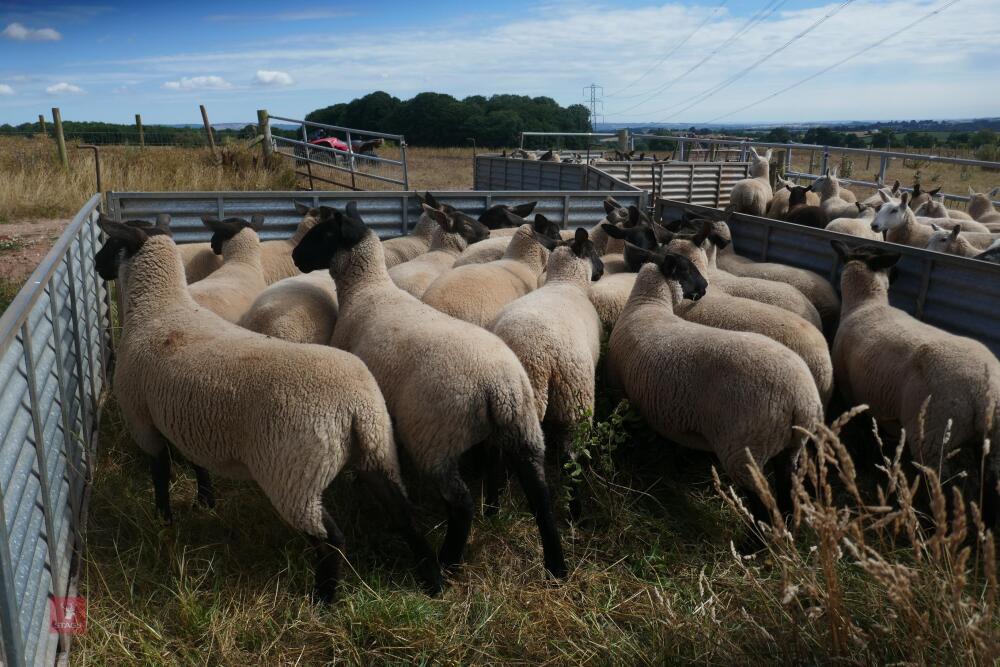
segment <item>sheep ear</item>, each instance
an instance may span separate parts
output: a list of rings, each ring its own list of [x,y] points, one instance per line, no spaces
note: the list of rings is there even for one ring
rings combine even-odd
[[[452,232],[454,227],[450,218],[445,212],[424,203],[422,206],[423,211],[433,220],[439,224],[446,232]]]
[[[155,228],[169,232],[170,228],[171,216],[165,213],[157,214]]]
[[[708,220],[703,223],[702,229],[691,238],[691,242],[697,247],[701,247],[706,239],[708,239],[711,233],[711,224]]]
[[[937,196],[936,195],[941,191],[942,187],[943,186],[938,186],[938,187],[928,192],[931,197]]]
[[[617,201],[610,197],[608,197],[603,202],[605,213],[609,214],[613,212],[617,209],[623,207]]]
[[[307,215],[309,211],[311,207],[295,200],[293,203],[295,211],[300,215]]]
[[[434,208],[441,208],[441,206],[434,196],[429,192],[425,192],[424,203]]]
[[[707,238],[719,249],[725,249],[729,244],[730,240],[725,238],[716,232],[713,231]]]
[[[626,226],[629,227],[634,227],[639,224],[640,220],[640,212],[637,206],[631,204],[628,208],[629,217]]]
[[[898,180],[895,180],[892,188],[891,191],[893,194],[898,193],[899,190],[901,186],[901,182],[897,179]]]
[[[961,226],[957,225],[952,228],[950,235],[950,238],[953,240],[957,239],[961,230]]]
[[[653,221],[651,225],[654,235],[654,237],[658,243],[665,244],[670,242],[673,238],[673,233],[665,227]]]
[[[750,151],[754,157],[758,158],[760,157],[755,147],[751,146]]]
[[[931,228],[935,231],[941,231],[942,229],[941,227],[934,223],[931,223]]]
[[[895,265],[902,257],[901,253],[889,252],[866,257],[865,262],[868,267],[874,271],[879,271],[888,269]]]
[[[602,223],[600,228],[610,236],[617,239],[622,239],[626,238],[626,234],[624,230],[616,226],[609,223]]]
[[[102,230],[111,238],[121,242],[129,254],[133,254],[139,250],[148,237],[145,231],[138,227],[116,222],[105,216],[101,215],[98,221],[98,223]]]
[[[559,226],[541,214],[536,214],[533,223],[533,230],[538,233],[543,234],[548,237],[555,240],[560,240]]]
[[[915,182],[914,185],[912,189],[912,193],[914,197],[918,196],[921,192],[920,182]]]
[[[995,197],[1000,190],[1000,186],[999,186],[992,189],[989,194],[991,197]]]
[[[265,220],[264,214],[256,213],[251,216],[250,224],[251,228],[256,231],[260,231],[263,227]]]
[[[770,157],[771,158],[773,153],[773,149],[769,148],[766,152],[764,157],[766,161],[770,161]]]
[[[641,264],[650,263],[650,262],[657,263],[659,258],[656,253],[641,248],[626,241],[624,245],[624,249]]]
[[[831,245],[841,262],[846,263],[850,254],[850,249],[843,241],[837,240],[831,240]]]
[[[812,191],[813,187],[813,184],[809,184],[809,185],[805,187],[805,191],[807,192]]]
[[[910,193],[905,192],[901,194],[900,202],[901,200],[901,205],[906,206],[909,202],[911,198],[911,197]]]
[[[511,207],[511,211],[516,215],[522,218],[526,218],[530,215],[537,205],[537,201],[530,202]]]
[[[533,231],[533,237],[538,243],[550,251],[554,250],[557,246],[558,242],[550,237],[537,231]]]
[[[968,191],[970,195],[974,196],[976,193],[976,191],[970,186],[968,186]]]
[[[574,239],[575,243],[581,243],[585,242],[589,240],[589,234],[587,230],[582,227],[578,227],[575,232]]]

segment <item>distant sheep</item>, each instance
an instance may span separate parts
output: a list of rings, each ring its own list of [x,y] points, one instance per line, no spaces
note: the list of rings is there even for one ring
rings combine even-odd
[[[987,194],[975,192],[973,188],[969,187],[970,200],[968,206],[968,213],[976,220],[985,224],[1000,224],[1000,212],[996,211],[991,198],[998,196],[997,195],[1000,191],[1000,187],[995,188]]]
[[[773,194],[769,179],[769,162],[773,151],[769,148],[764,156],[760,156],[754,147],[750,147],[751,157],[749,173],[751,177],[736,182],[731,190],[728,210],[735,212],[759,216],[765,215]]]

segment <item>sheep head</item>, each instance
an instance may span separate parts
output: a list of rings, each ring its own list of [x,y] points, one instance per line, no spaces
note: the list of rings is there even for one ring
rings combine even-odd
[[[329,207],[320,207],[320,221],[307,232],[292,252],[292,259],[298,269],[305,273],[315,270],[329,268],[335,254],[340,250],[349,250],[362,241],[369,232],[358,211],[357,203],[352,201],[347,206],[345,212]]]

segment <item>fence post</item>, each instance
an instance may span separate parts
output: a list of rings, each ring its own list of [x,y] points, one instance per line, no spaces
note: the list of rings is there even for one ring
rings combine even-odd
[[[401,157],[403,173],[403,190],[405,191],[409,190],[408,181],[408,170],[406,152],[406,147],[405,138],[401,136],[400,143]]]
[[[140,147],[144,147],[144,132],[141,117],[141,115],[137,113],[135,116],[136,125],[138,132],[139,143]]]
[[[307,145],[304,148],[306,160],[306,165],[310,186],[310,191],[315,190],[314,185],[314,181],[311,168],[311,157],[310,150],[308,146],[308,132],[304,122],[301,126],[302,141]]]
[[[210,149],[216,162],[219,163],[219,157],[215,143],[210,123],[208,117],[206,109],[204,105],[200,105],[200,110]]]
[[[820,167],[820,175],[825,175],[828,168],[829,158],[829,147],[824,145],[822,159]]]
[[[52,112],[59,159],[65,169],[69,168],[68,158],[62,124],[61,115],[59,108],[52,108]]]
[[[887,170],[888,164],[888,157],[883,154],[880,158],[880,163],[879,172],[878,176],[877,181],[884,184],[885,180],[885,175]]]
[[[43,114],[39,114],[38,119],[41,131],[41,132],[44,136],[46,133],[46,126],[44,116]]]
[[[629,141],[628,130],[623,128],[618,130],[617,133],[618,149],[625,153],[629,152]]]
[[[258,131],[263,136],[262,145],[263,154],[268,158],[272,154],[273,150],[269,117],[267,110],[262,109],[257,111],[258,123]]]

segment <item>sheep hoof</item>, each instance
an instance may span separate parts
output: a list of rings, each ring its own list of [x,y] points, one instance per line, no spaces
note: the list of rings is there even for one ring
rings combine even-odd
[[[317,582],[311,596],[313,603],[320,605],[330,605],[334,603],[336,599],[337,588],[336,583],[328,582]]]
[[[561,581],[567,580],[568,574],[568,570],[566,564],[561,560],[554,563],[545,563],[546,570],[555,578]]]
[[[438,567],[429,566],[422,575],[423,583],[423,587],[426,594],[431,597],[438,597],[441,593],[445,584],[441,571]]]

